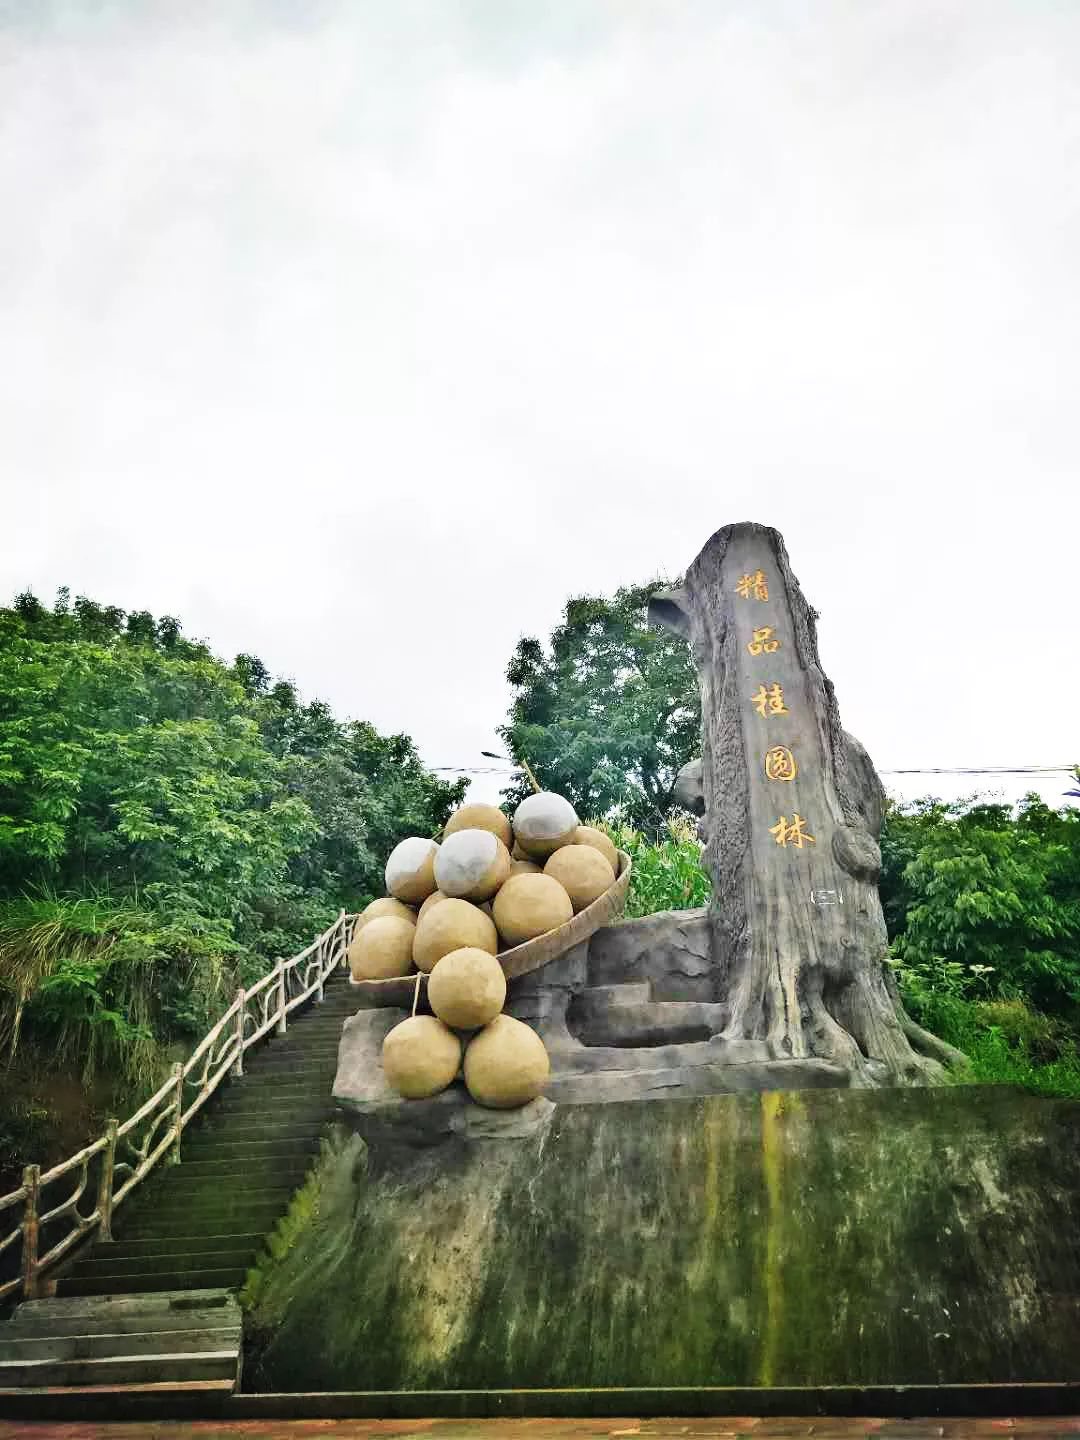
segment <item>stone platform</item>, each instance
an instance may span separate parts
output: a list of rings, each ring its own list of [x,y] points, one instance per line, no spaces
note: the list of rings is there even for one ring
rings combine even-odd
[[[993,1086],[931,1089],[821,1090],[556,1106],[522,1135],[452,1131],[417,1149],[385,1139],[369,1143],[343,1126],[296,1204],[285,1243],[258,1276],[245,1384],[275,1391],[443,1390],[629,1386],[873,1386],[1064,1382],[1080,1380],[1080,1106]]]

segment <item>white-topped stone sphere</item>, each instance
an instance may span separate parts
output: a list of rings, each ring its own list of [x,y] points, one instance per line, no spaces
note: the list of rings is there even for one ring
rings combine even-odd
[[[444,839],[450,835],[464,829],[480,829],[487,830],[494,834],[509,848],[513,842],[513,834],[510,822],[506,815],[495,806],[481,803],[474,803],[463,806],[450,817],[444,831]]]
[[[496,955],[498,941],[496,927],[491,917],[473,903],[455,898],[447,898],[433,908],[418,922],[414,934],[412,957],[418,969],[430,973],[444,955],[464,947],[472,947]]]
[[[388,896],[373,900],[357,917],[357,930],[363,928],[370,920],[388,915],[397,917],[415,925],[418,917],[416,911],[395,898]]]
[[[574,843],[561,848],[550,856],[544,867],[544,874],[558,880],[569,896],[575,913],[589,906],[613,885],[615,877],[613,869],[601,851],[591,845]]]
[[[357,981],[393,978],[408,975],[412,969],[412,952],[416,925],[393,915],[377,916],[357,930],[347,952],[352,979]]]
[[[468,1029],[485,1025],[501,1012],[506,996],[506,978],[498,960],[485,950],[468,947],[449,952],[437,961],[428,983],[428,1000],[436,1016],[449,1026]]]
[[[524,1023],[501,1013],[482,1029],[468,1045],[465,1052],[464,1073],[466,1086],[472,1098],[480,1105],[498,1109],[522,1107],[542,1093],[550,1073],[549,1057],[541,1037]]]
[[[419,904],[437,889],[434,874],[434,864],[440,847],[434,840],[417,837],[410,837],[401,841],[392,852],[387,862],[385,872],[386,887],[391,896],[408,904]]]
[[[574,840],[579,821],[572,805],[563,797],[551,792],[542,791],[529,796],[518,806],[513,819],[513,832],[516,840],[529,859],[545,859],[557,849]]]
[[[418,1015],[405,1020],[390,1030],[383,1041],[382,1058],[385,1077],[394,1090],[406,1098],[427,1098],[444,1090],[455,1078],[461,1062],[461,1042],[449,1028],[434,1016]]]
[[[497,894],[493,906],[493,919],[500,935],[508,946],[515,946],[538,937],[573,918],[573,906],[568,894],[559,882],[545,874],[521,873],[508,879]]]
[[[482,902],[493,896],[509,875],[510,857],[507,848],[497,836],[484,829],[464,829],[447,836],[440,848],[435,863],[435,876],[438,889],[448,896]]]

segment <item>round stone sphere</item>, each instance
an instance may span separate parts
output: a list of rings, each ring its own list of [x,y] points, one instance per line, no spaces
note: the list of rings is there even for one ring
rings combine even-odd
[[[389,915],[405,920],[409,923],[415,925],[418,917],[415,910],[392,897],[382,897],[371,902],[360,914],[357,919],[357,931],[365,926],[370,920]]]
[[[535,938],[572,919],[573,907],[569,895],[559,882],[546,874],[524,873],[508,879],[497,894],[493,906],[494,921],[500,935],[508,946],[514,946]]]
[[[416,1099],[426,1098],[444,1090],[455,1079],[461,1060],[461,1042],[449,1028],[434,1016],[418,1015],[405,1020],[390,1030],[383,1041],[382,1058],[385,1077],[390,1085],[405,1098]]]
[[[430,910],[416,925],[412,949],[412,958],[418,969],[430,973],[441,958],[452,951],[466,947],[476,948],[495,956],[498,940],[495,924],[479,907],[464,900],[448,898]]]
[[[545,859],[560,847],[573,842],[579,822],[572,805],[563,797],[551,792],[539,792],[527,797],[518,807],[512,820],[515,839],[530,859]]]
[[[421,904],[417,913],[416,919],[418,923],[428,911],[443,900],[449,898],[437,889]]]
[[[542,873],[543,867],[534,861],[526,859],[517,859],[511,861],[510,873],[511,877],[517,874],[532,873],[536,874]]]
[[[497,836],[509,850],[513,842],[513,834],[510,822],[506,815],[496,807],[488,804],[476,803],[463,806],[452,815],[445,826],[444,839],[450,835],[464,829],[479,829],[486,830]]]
[[[550,1072],[549,1058],[541,1037],[527,1025],[505,1014],[499,1014],[471,1040],[465,1051],[464,1070],[466,1086],[472,1098],[479,1104],[490,1108],[507,1109],[523,1106],[542,1093]]]
[[[440,847],[434,840],[417,837],[409,837],[398,844],[392,852],[387,862],[385,872],[386,887],[390,895],[408,904],[418,904],[428,897],[437,887],[434,875],[434,863]]]
[[[544,867],[544,874],[558,881],[569,895],[575,914],[590,905],[612,886],[615,878],[613,868],[601,852],[593,846],[574,843],[563,847],[550,856]]]
[[[428,982],[428,1000],[436,1016],[449,1026],[465,1029],[475,1028],[485,1025],[500,1013],[505,1002],[507,986],[504,973],[497,959],[485,950],[468,947],[447,953],[437,962]]]
[[[347,952],[352,977],[355,981],[391,978],[408,975],[412,969],[412,952],[416,925],[393,915],[383,915],[372,919],[355,934]]]
[[[619,866],[618,853],[615,845],[605,833],[594,827],[583,825],[578,827],[574,842],[576,844],[592,845],[602,853],[612,867],[613,873],[617,875]]]
[[[438,889],[448,896],[481,902],[492,897],[509,875],[511,861],[506,845],[488,830],[478,829],[458,830],[443,841],[435,863],[435,873]]]

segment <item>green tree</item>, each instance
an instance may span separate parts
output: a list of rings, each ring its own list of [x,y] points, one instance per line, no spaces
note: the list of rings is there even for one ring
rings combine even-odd
[[[1080,809],[1052,809],[1031,794],[1016,809],[1000,804],[925,801],[908,808],[890,807],[884,826],[882,893],[896,957],[925,984],[968,994],[991,994],[1024,1000],[1049,1013],[1068,1013],[1080,1005]]]
[[[547,647],[534,637],[520,640],[506,672],[514,691],[508,722],[498,730],[515,759],[526,759],[543,785],[566,796],[583,817],[609,817],[655,833],[678,808],[672,792],[679,769],[700,750],[700,702],[697,680],[686,643],[668,631],[648,627],[647,601],[669,582],[658,581],[618,590],[611,598],[585,596],[570,599]],[[520,777],[504,793],[511,808],[530,791],[527,782]]]

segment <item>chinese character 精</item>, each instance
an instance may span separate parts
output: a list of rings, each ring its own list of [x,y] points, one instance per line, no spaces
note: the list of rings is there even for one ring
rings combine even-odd
[[[789,748],[782,746],[775,746],[766,753],[765,760],[765,773],[768,780],[785,781],[791,781],[796,777],[797,767],[793,753]]]
[[[747,645],[748,652],[752,655],[759,655],[763,653],[772,653],[780,648],[780,641],[772,638],[774,631],[774,627],[763,627],[754,630],[752,639]]]
[[[762,684],[751,700],[758,712],[763,718],[772,715],[789,713],[784,701],[783,687],[778,683],[773,683],[768,689]]]
[[[762,601],[767,601],[769,597],[766,577],[760,569],[754,575],[744,574],[739,580],[735,588],[737,593],[743,598],[752,598]]]
[[[777,844],[785,848],[790,843],[801,850],[806,842],[816,843],[816,839],[805,830],[806,822],[796,811],[790,824],[783,815],[775,826],[770,828],[769,833],[774,835]]]

